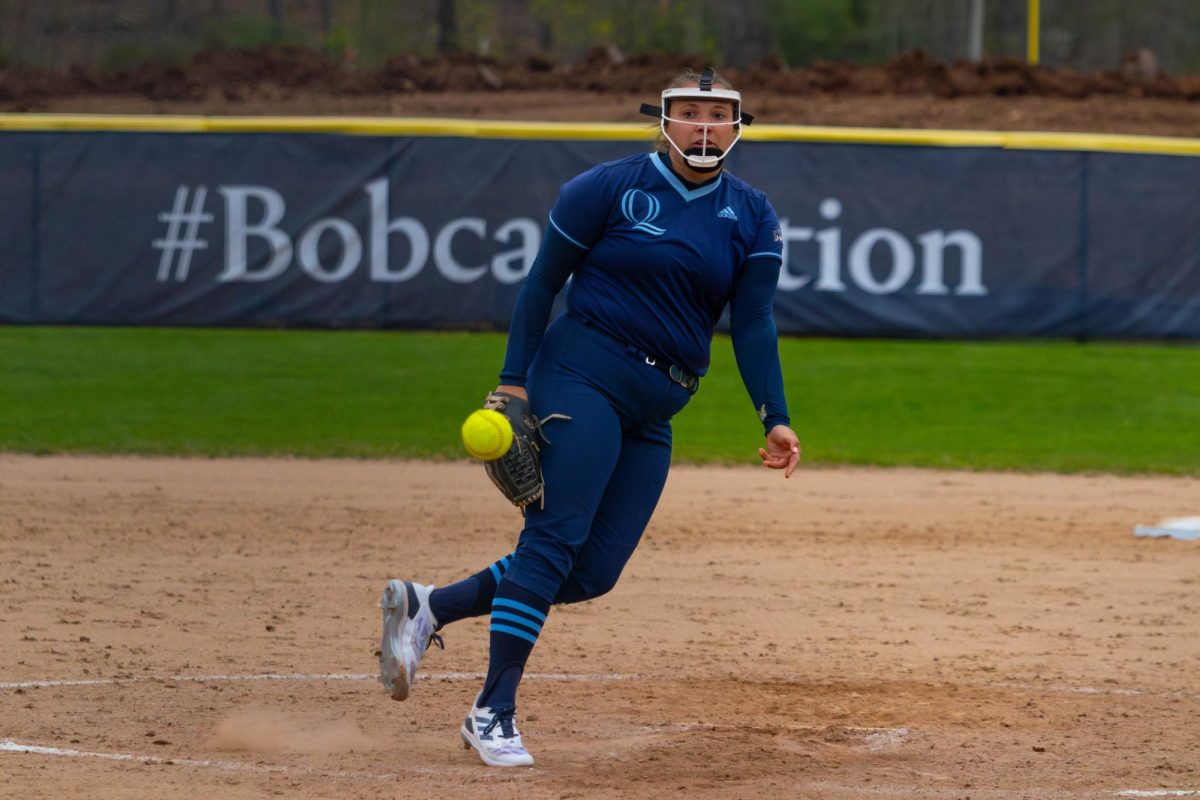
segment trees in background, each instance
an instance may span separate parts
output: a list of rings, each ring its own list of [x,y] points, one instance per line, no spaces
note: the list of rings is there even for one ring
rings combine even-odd
[[[465,53],[508,59],[535,56],[552,61],[577,60],[596,45],[627,55],[653,51],[698,54],[718,63],[745,66],[772,55],[789,65],[805,65],[819,59],[877,62],[917,47],[946,62],[973,53],[972,31],[983,31],[976,45],[988,57],[1023,57],[1027,0],[619,0],[6,0],[0,4],[0,62],[59,67],[74,62],[120,68],[140,59],[178,60],[203,47],[234,47],[273,42],[325,49],[355,65],[373,68],[395,54],[427,55]],[[1200,71],[1200,1],[1182,0],[1042,0],[1042,64],[1088,70],[1116,69],[1124,53],[1141,48],[1152,51],[1163,68],[1178,72]],[[972,13],[981,14],[982,26],[972,26]]]

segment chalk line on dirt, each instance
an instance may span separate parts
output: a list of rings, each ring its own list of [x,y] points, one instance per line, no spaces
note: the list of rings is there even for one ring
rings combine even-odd
[[[157,683],[190,682],[200,683],[266,681],[303,682],[332,681],[376,681],[379,675],[374,673],[250,673],[245,674],[167,675],[151,675],[88,679],[58,679],[0,682],[0,690],[39,688],[101,686],[137,683]],[[1057,684],[1046,685],[1000,682],[989,684],[971,685],[965,688],[991,688],[1058,693],[1093,695],[1165,697],[1200,700],[1200,693],[1178,690],[1148,690],[1135,688],[1076,686]],[[695,676],[658,676],[640,673],[528,673],[522,680],[554,682],[606,682],[703,679]],[[424,672],[416,677],[421,681],[456,681],[483,680],[487,674],[483,672],[445,672]]]
[[[175,765],[231,771],[239,771],[270,774],[301,773],[336,778],[352,778],[380,780],[394,780],[400,777],[397,773],[376,773],[349,771],[323,771],[302,767],[292,767],[281,765],[254,764],[232,761],[182,758],[122,753],[96,752],[21,743],[8,740],[0,741],[0,753],[20,753],[59,757],[92,759],[140,763],[152,765]],[[415,772],[435,772],[435,770],[423,768],[411,768]]]
[[[22,743],[9,740],[0,740],[0,753],[25,754],[65,758],[90,759],[167,766],[181,766],[232,772],[243,772],[276,775],[294,773],[326,778],[369,780],[384,782],[396,781],[402,777],[399,773],[377,773],[362,771],[332,770],[318,770],[310,768],[209,759],[197,759],[114,752],[100,752]],[[1133,798],[1200,797],[1200,790],[1125,790],[1114,793],[1115,796]],[[872,738],[877,737],[888,744],[898,744],[908,737],[909,731],[903,728],[881,730],[867,737],[869,750]],[[445,774],[446,766],[437,768],[407,767],[407,773]],[[982,794],[989,796],[1010,796],[1007,790],[983,790]],[[885,787],[871,787],[871,793],[886,791]],[[1018,790],[1011,796],[1024,795],[1024,790]],[[1095,796],[1089,793],[1080,796]],[[1065,796],[1055,792],[1054,796]]]
[[[114,685],[136,683],[273,681],[309,682],[318,681],[373,681],[379,679],[376,673],[268,673],[262,674],[164,675],[93,679],[37,680],[10,682],[0,682],[0,689],[16,689]],[[524,676],[522,680],[572,682],[645,680],[648,676],[637,674],[617,674],[531,673]],[[435,672],[419,674],[418,680],[435,681],[483,680],[487,674],[483,672]]]

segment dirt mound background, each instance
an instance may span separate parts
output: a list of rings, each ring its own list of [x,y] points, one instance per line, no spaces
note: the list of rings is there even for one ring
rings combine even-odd
[[[432,59],[398,55],[377,71],[351,71],[321,54],[295,49],[262,46],[258,49],[202,52],[181,67],[152,64],[110,74],[81,66],[59,71],[0,70],[0,112],[28,112],[254,114],[344,114],[598,121],[634,121],[640,101],[653,99],[657,89],[685,67],[703,63],[695,56],[643,55],[626,58],[619,53],[598,48],[577,64],[557,64],[537,58],[505,63],[469,56]],[[1030,66],[1016,59],[945,64],[914,50],[875,67],[822,61],[808,67],[789,68],[778,60],[764,60],[745,70],[728,69],[727,75],[747,96],[747,105],[764,123],[900,127],[1070,130],[1194,136],[1200,128],[1200,75],[1172,75],[1160,71],[1153,62],[1132,54],[1118,72],[1090,73]]]

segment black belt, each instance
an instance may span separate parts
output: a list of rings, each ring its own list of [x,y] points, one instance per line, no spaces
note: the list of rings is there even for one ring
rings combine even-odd
[[[698,389],[699,377],[678,365],[669,362],[646,352],[635,346],[622,341],[612,336],[589,321],[583,321],[584,325],[619,344],[630,354],[667,375],[671,380],[684,388],[691,394],[695,394]]]
[[[694,394],[698,389],[699,380],[697,376],[677,365],[659,361],[656,357],[645,354],[641,351],[631,346],[627,346],[628,350],[635,355],[642,358],[645,363],[665,373],[671,380],[685,388],[690,394]]]

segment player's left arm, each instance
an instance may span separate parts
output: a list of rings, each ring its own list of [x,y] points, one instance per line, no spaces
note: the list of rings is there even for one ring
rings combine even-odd
[[[730,302],[731,339],[740,374],[764,428],[766,438],[765,447],[759,448],[759,454],[765,467],[785,470],[785,477],[790,477],[800,459],[800,441],[791,428],[778,350],[778,336],[773,314],[773,304],[779,271],[782,265],[781,244],[773,235],[779,225],[769,205],[758,250],[752,254],[744,265]]]

